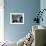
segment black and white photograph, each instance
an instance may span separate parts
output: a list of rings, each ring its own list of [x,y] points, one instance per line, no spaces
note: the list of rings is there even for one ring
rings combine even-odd
[[[10,24],[24,24],[24,13],[10,13]]]

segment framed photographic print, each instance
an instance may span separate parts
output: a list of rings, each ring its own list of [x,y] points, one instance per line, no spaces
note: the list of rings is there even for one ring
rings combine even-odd
[[[24,24],[24,13],[10,13],[10,24]]]

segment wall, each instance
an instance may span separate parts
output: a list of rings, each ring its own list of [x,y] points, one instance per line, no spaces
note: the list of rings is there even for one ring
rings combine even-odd
[[[29,31],[31,31],[32,26],[32,22],[35,16],[36,17],[38,15],[34,14],[39,11],[40,7],[40,0],[4,0],[4,32],[5,40],[10,41],[17,41],[21,38],[25,36]],[[19,13],[24,13],[24,24],[19,25],[18,23],[18,25],[14,24],[16,25],[10,24],[10,13],[12,12],[17,13],[21,12]]]
[[[40,0],[40,7],[41,11],[44,9],[46,9],[46,0]],[[46,11],[44,11],[42,16],[43,18],[43,23],[41,20],[40,25],[41,25],[46,27],[46,19],[45,21],[46,17]]]

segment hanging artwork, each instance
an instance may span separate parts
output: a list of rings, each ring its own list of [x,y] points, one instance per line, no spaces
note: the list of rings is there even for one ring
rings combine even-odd
[[[24,13],[10,13],[10,24],[24,24]]]

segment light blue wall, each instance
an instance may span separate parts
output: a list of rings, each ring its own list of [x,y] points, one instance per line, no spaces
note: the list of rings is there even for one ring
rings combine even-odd
[[[40,25],[41,25],[46,27],[46,11],[44,11],[42,16],[43,18],[43,23],[41,20]],[[46,9],[46,0],[41,0],[40,3],[40,10],[43,11],[41,10]]]
[[[4,32],[5,38],[5,40],[12,41],[16,41],[23,37],[31,30],[32,26],[32,21],[34,18],[35,16],[36,18],[36,12],[39,11],[40,7],[40,0],[4,0],[4,30],[5,34]],[[10,14],[11,12],[15,12],[16,13],[21,12],[19,13],[24,13],[24,24],[19,25],[18,23],[18,25],[14,24],[16,25],[11,25],[10,22]]]

